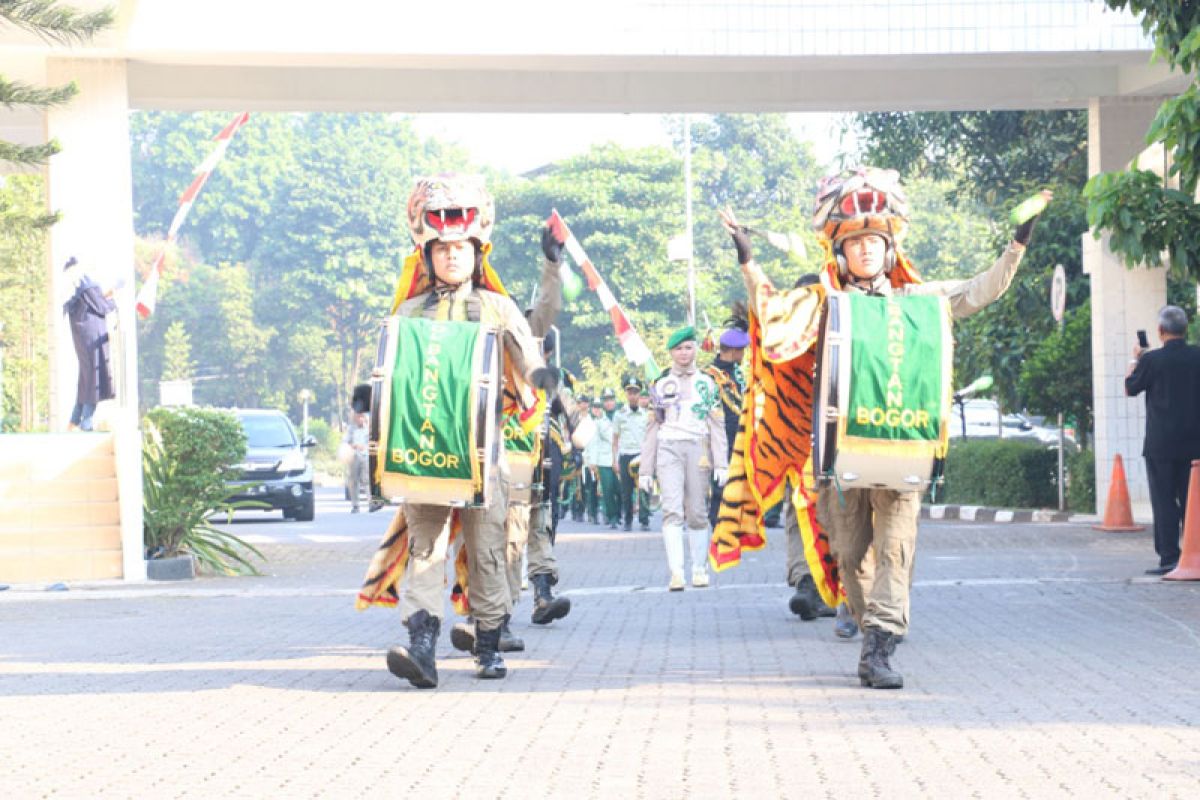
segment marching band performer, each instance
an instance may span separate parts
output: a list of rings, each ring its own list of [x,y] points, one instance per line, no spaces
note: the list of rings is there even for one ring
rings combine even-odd
[[[562,469],[562,454],[550,435],[552,427],[562,431],[564,404],[570,404],[570,392],[561,382],[551,399],[546,432],[536,431],[528,435],[536,438],[533,454],[541,461],[550,461],[550,467],[542,469],[542,497],[534,499],[534,505],[511,499],[505,521],[508,538],[505,572],[512,608],[521,600],[521,564],[528,547],[528,577],[534,588],[533,621],[535,625],[546,625],[569,614],[571,609],[570,598],[554,596],[552,587],[558,583],[558,561],[554,557],[552,525],[558,522],[544,512],[545,500],[558,492],[558,470]],[[563,257],[563,244],[548,223],[541,231],[542,266],[538,301],[527,312],[529,331],[542,340],[542,354],[548,363],[556,345],[553,324],[563,306],[562,280],[559,276],[559,264]],[[450,642],[459,650],[473,652],[475,648],[474,626],[469,622],[458,622],[451,631]],[[524,642],[511,631],[508,618],[500,628],[499,650],[503,652],[524,651]],[[558,450],[558,468],[554,467],[554,450]]]
[[[500,633],[512,610],[506,576],[507,470],[502,457],[487,505],[456,510],[447,505],[405,503],[397,513],[371,565],[357,605],[394,604],[395,588],[407,563],[408,572],[400,607],[410,640],[408,647],[396,645],[387,652],[387,666],[394,675],[424,689],[438,685],[435,652],[444,600],[446,557],[450,534],[458,522],[467,552],[470,612],[474,620],[476,676],[487,679],[504,678],[508,671],[499,650]],[[499,329],[507,365],[508,390],[527,397],[533,390],[554,391],[558,377],[546,367],[523,314],[507,294],[489,262],[490,236],[494,221],[494,203],[480,176],[443,175],[419,179],[407,205],[408,226],[416,249],[406,262],[392,312],[397,316],[486,323]]]
[[[670,575],[669,591],[684,590],[684,531],[686,526],[690,540],[693,587],[701,588],[709,585],[706,554],[709,538],[707,499],[710,477],[723,486],[727,475],[728,454],[724,422],[716,382],[696,367],[696,332],[693,326],[687,326],[674,332],[667,341],[673,365],[653,385],[650,392],[653,412],[648,420],[640,455],[639,488],[649,493],[654,476],[658,478],[662,499],[663,523],[662,531]]]
[[[778,381],[789,362],[806,375],[810,389],[814,346],[828,289],[879,296],[934,295],[947,297],[952,317],[965,318],[995,301],[1007,290],[1029,242],[1036,216],[1018,226],[1012,241],[992,267],[971,279],[923,283],[899,247],[908,225],[907,203],[895,171],[861,168],[823,181],[818,191],[813,221],[828,257],[821,283],[778,292],[753,259],[748,231],[738,224],[731,209],[721,212],[721,220],[732,236],[758,330],[751,329],[760,339],[755,374],[771,374],[765,404],[777,403],[779,408],[808,404],[805,430],[779,435],[774,447],[786,440],[793,451],[787,455],[789,465],[805,465],[811,446],[811,393],[806,397],[788,397],[787,380]],[[889,664],[897,642],[908,630],[909,571],[915,552],[921,492],[884,489],[844,489],[825,481],[817,489],[817,520],[827,533],[838,564],[832,575],[844,582],[846,600],[864,635],[858,670],[861,685],[882,689],[903,687],[903,676]],[[872,546],[875,554],[874,574],[859,569]],[[714,537],[714,559],[722,552],[721,530]],[[727,491],[722,522],[731,499]],[[729,520],[741,513],[729,507]],[[740,478],[742,464],[733,474]]]

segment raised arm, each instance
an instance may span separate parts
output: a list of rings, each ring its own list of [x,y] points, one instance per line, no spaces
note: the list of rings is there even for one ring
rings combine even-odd
[[[1009,288],[1031,238],[1034,226],[1039,215],[1035,214],[1016,227],[1012,240],[1000,256],[989,269],[969,279],[960,281],[941,281],[918,285],[912,289],[912,294],[935,294],[947,296],[953,317],[959,319],[972,315],[999,299]],[[1053,193],[1045,189],[1041,194],[1047,203],[1052,199]]]
[[[748,230],[738,223],[731,209],[727,208],[719,212],[723,226],[731,234],[746,287],[751,315],[758,320],[761,331],[763,357],[772,362],[785,362],[803,354],[816,341],[824,298],[824,287],[819,283],[792,289],[781,293],[776,290],[770,280],[754,260]]]
[[[542,228],[542,249],[544,256],[540,284],[536,302],[529,320],[529,325],[533,335],[539,338],[544,337],[553,325],[562,307],[560,265],[562,256],[563,244],[557,241],[548,224]]]

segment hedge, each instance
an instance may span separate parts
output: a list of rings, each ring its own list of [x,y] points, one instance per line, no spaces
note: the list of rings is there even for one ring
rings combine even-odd
[[[1095,491],[1095,453],[1088,448],[1067,456],[1067,505],[1071,511],[1090,514],[1095,513],[1097,509]]]
[[[971,439],[952,442],[947,458],[944,484],[936,493],[937,503],[976,505],[1006,508],[1057,508],[1057,451],[1034,443],[1000,439]]]

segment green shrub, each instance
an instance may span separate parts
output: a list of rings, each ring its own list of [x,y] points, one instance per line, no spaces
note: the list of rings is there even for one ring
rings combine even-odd
[[[1001,439],[971,439],[952,442],[947,458],[944,485],[939,502],[1011,508],[1057,508],[1057,451],[1032,443]]]
[[[309,434],[315,438],[317,444],[312,455],[318,455],[334,457],[338,446],[341,440],[341,435],[330,426],[324,419],[316,418],[310,418],[308,425]]]
[[[1067,456],[1067,506],[1072,511],[1091,514],[1096,512],[1095,481],[1095,455],[1093,450],[1084,449]]]
[[[144,540],[148,558],[192,554],[202,566],[228,574],[242,572],[259,573],[247,556],[251,554],[262,557],[258,550],[235,536],[215,528],[208,521],[211,515],[222,512],[229,514],[237,508],[262,508],[263,504],[253,501],[230,502],[229,498],[238,491],[229,489],[227,481],[239,475],[236,466],[246,455],[246,437],[239,421],[230,412],[193,408],[156,408],[147,413],[144,420],[143,452]]]

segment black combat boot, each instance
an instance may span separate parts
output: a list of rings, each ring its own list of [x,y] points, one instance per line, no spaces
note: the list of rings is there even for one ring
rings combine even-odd
[[[459,651],[475,654],[476,639],[475,634],[476,629],[474,621],[469,616],[465,622],[456,623],[451,630],[450,637],[452,645]],[[509,624],[510,617],[506,615],[505,620],[500,629],[501,633],[498,648],[500,652],[516,652],[523,651],[525,647],[523,640],[512,633]]]
[[[836,619],[834,625],[834,632],[837,637],[845,639],[849,639],[853,638],[858,634],[859,630],[858,626],[849,608],[847,603],[843,602],[835,611]]]
[[[523,640],[512,633],[510,626],[511,615],[505,615],[504,620],[500,628],[500,636],[497,649],[501,652],[519,652],[524,651],[525,647]]]
[[[876,628],[863,628],[864,641],[858,669],[861,685],[879,689],[895,689],[903,687],[903,676],[890,666],[889,659],[895,649],[895,635]]]
[[[453,647],[458,650],[464,652],[474,654],[475,642],[475,625],[473,620],[469,617],[463,622],[455,623],[450,632],[450,640]]]
[[[566,616],[571,611],[571,601],[566,597],[554,597],[551,588],[552,576],[548,574],[532,575],[530,579],[535,589],[534,607],[531,620],[535,624],[544,625]]]
[[[435,660],[435,649],[440,627],[440,619],[432,616],[422,609],[410,616],[407,622],[410,638],[410,644],[408,648],[397,646],[390,648],[387,654],[387,665],[390,671],[399,678],[405,679],[418,688],[432,688],[438,686],[438,679]]]
[[[484,679],[503,679],[508,672],[505,663],[499,652],[499,645],[501,634],[500,628],[489,630],[482,630],[476,622],[476,677]]]
[[[825,605],[818,591],[811,575],[807,574],[801,577],[795,588],[795,592],[789,601],[789,610],[805,621],[811,621],[817,619],[820,614],[821,607]]]

